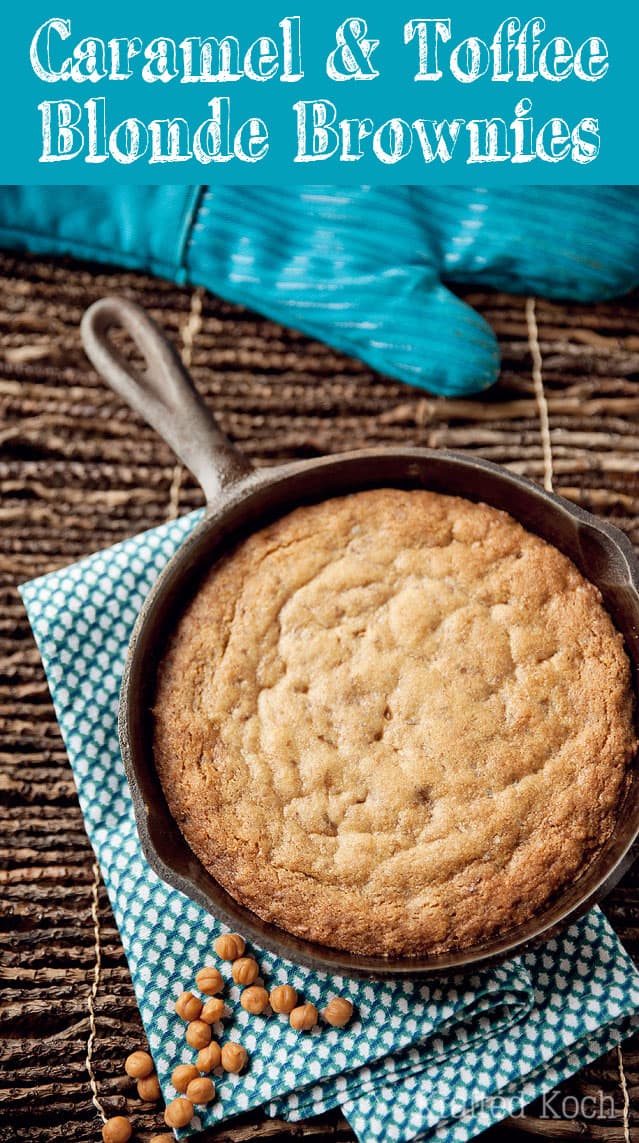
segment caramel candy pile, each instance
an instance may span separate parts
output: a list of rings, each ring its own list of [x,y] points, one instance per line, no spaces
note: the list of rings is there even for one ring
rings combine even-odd
[[[197,1053],[195,1064],[179,1064],[172,1073],[171,1082],[178,1095],[165,1109],[165,1123],[172,1128],[185,1127],[193,1118],[195,1106],[208,1104],[216,1098],[216,1088],[209,1074],[221,1067],[226,1072],[238,1074],[244,1069],[248,1061],[248,1054],[242,1045],[230,1041],[222,1046],[213,1037],[212,1026],[221,1022],[227,1012],[222,995],[226,981],[216,966],[206,964],[198,970],[195,977],[195,987],[205,997],[204,1001],[189,989],[181,993],[175,1003],[175,1011],[186,1023],[185,1040]],[[259,975],[259,966],[252,957],[244,957],[245,941],[239,934],[227,934],[218,938],[213,946],[220,959],[231,962],[233,981],[249,986],[244,989],[241,1001],[246,1010],[256,1013],[264,1012],[269,1002],[268,992],[260,987],[251,987]]]
[[[155,1102],[161,1099],[161,1092],[159,1082],[155,1072],[152,1058],[146,1051],[138,1050],[130,1054],[127,1058],[124,1066],[126,1075],[137,1082],[137,1089],[139,1098],[147,1102]],[[132,1136],[132,1124],[127,1117],[118,1115],[107,1119],[102,1128],[102,1135],[103,1143],[128,1143]]]
[[[249,1061],[248,1052],[242,1044],[230,1040],[221,1044],[213,1036],[213,1026],[221,1023],[227,1013],[223,995],[225,980],[218,968],[207,963],[196,972],[194,985],[202,997],[190,990],[183,991],[174,1002],[175,1011],[186,1024],[185,1041],[197,1054],[194,1063],[179,1063],[172,1072],[171,1083],[177,1095],[164,1109],[164,1122],[170,1128],[183,1128],[191,1122],[196,1107],[210,1104],[216,1097],[216,1089],[210,1074],[219,1069],[236,1076],[244,1071]],[[261,982],[259,963],[251,956],[245,955],[246,943],[238,933],[221,935],[214,943],[214,949],[220,960],[231,963],[231,975],[234,983],[241,986],[240,1003],[243,1009],[252,1015],[282,1014],[288,1018],[291,1027],[301,1033],[317,1027],[320,1018],[317,1006],[302,999],[290,984],[275,985],[269,993]],[[147,1051],[138,1050],[130,1054],[125,1061],[125,1073],[136,1083],[139,1098],[150,1103],[161,1100],[161,1090],[151,1057]],[[354,1007],[346,998],[333,996],[321,1013],[325,1023],[336,1028],[344,1027],[352,1017]],[[104,1143],[128,1143],[132,1136],[132,1125],[127,1117],[115,1116],[104,1123],[102,1134]],[[149,1143],[168,1143],[173,1137],[165,1133],[153,1136]]]

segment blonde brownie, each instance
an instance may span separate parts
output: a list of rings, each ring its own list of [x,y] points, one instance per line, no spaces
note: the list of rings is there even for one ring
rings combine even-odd
[[[169,806],[193,852],[233,897],[268,921],[304,938],[359,954],[418,955],[474,945],[529,918],[585,868],[609,837],[636,746],[630,667],[624,648],[597,591],[565,556],[502,512],[464,499],[423,491],[377,489],[302,507],[246,539],[212,568],[178,622],[159,668],[154,707],[154,746],[157,769]]]

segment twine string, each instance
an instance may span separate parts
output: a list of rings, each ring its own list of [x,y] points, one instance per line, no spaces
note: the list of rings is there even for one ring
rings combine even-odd
[[[92,984],[88,994],[89,1034],[87,1041],[85,1062],[92,1094],[92,1103],[104,1122],[107,1117],[99,1097],[97,1082],[93,1065],[93,1055],[97,1032],[96,1028],[95,1005],[101,977],[102,958],[101,949],[101,938],[98,908],[99,900],[100,868],[96,859],[92,867],[93,879],[91,889],[91,916],[93,924],[94,938],[94,967]]]
[[[623,1098],[622,1117],[624,1139],[625,1143],[631,1143],[630,1126],[630,1102],[622,1048],[621,1044],[618,1044],[617,1048],[618,1066],[621,1090]]]
[[[192,292],[188,317],[180,329],[181,341],[180,355],[185,368],[190,370],[192,363],[194,341],[202,326],[202,310],[204,294],[204,289],[198,288]],[[179,514],[180,496],[184,469],[182,463],[177,461],[173,470],[169,494],[169,502],[167,512],[167,520],[175,520]]]
[[[548,406],[543,381],[543,363],[539,341],[536,311],[536,299],[529,296],[526,300],[526,318],[528,334],[528,342],[532,363],[532,375],[535,397],[539,414],[544,471],[543,484],[546,491],[553,491],[553,465]]]

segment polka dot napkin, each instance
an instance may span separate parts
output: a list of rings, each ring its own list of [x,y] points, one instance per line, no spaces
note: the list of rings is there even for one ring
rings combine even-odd
[[[329,976],[293,965],[272,954],[255,949],[267,988],[287,980],[320,1008],[335,991],[351,998],[358,1013],[346,1030],[321,1028],[302,1036],[291,1031],[285,1017],[251,1017],[240,1006],[227,964],[220,966],[230,982],[225,994],[233,1016],[215,1033],[242,1041],[252,1058],[245,1075],[217,1077],[218,1099],[195,1118],[182,1136],[262,1104],[271,1113],[298,1120],[339,1104],[363,1143],[413,1139],[419,1134],[447,1140],[465,1140],[523,1105],[618,1042],[639,1020],[639,976],[602,914],[597,909],[547,946],[498,967],[430,982],[364,982]],[[140,605],[154,580],[200,516],[196,512],[23,586],[22,594],[46,670],[56,711],[75,777],[88,834],[97,855],[127,955],[139,1006],[165,1099],[175,1097],[169,1077],[176,1064],[194,1059],[172,1005],[179,992],[192,985],[197,967],[215,960],[211,945],[224,927],[191,901],[159,880],[144,860],[136,832],[132,803],[120,756],[117,731],[118,692],[129,637]]]

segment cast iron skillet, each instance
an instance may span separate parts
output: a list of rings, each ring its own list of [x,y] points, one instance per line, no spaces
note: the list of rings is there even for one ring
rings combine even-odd
[[[395,959],[354,955],[301,939],[263,920],[236,902],[203,867],[185,841],[169,811],[153,763],[150,713],[157,664],[167,636],[205,569],[241,537],[300,505],[374,486],[424,488],[484,502],[511,513],[523,526],[561,549],[600,590],[613,621],[623,635],[632,664],[635,693],[639,693],[639,568],[629,542],[622,532],[533,483],[487,461],[446,451],[415,448],[372,449],[291,463],[257,472],[218,428],[171,345],[143,310],[122,298],[104,298],[91,306],[82,320],[82,336],[87,354],[102,377],[164,437],[201,485],[207,500],[205,515],[160,576],[142,608],[132,636],[122,684],[119,725],[122,754],[133,796],[139,834],[148,862],[160,876],[216,916],[262,945],[310,967],[353,976],[395,977],[439,974],[513,956],[582,914],[612,889],[632,860],[632,848],[639,834],[638,776],[635,768],[627,795],[620,806],[613,836],[583,874],[529,921],[478,946],[437,956]],[[115,327],[125,330],[146,362],[144,372],[129,364],[107,335]]]

